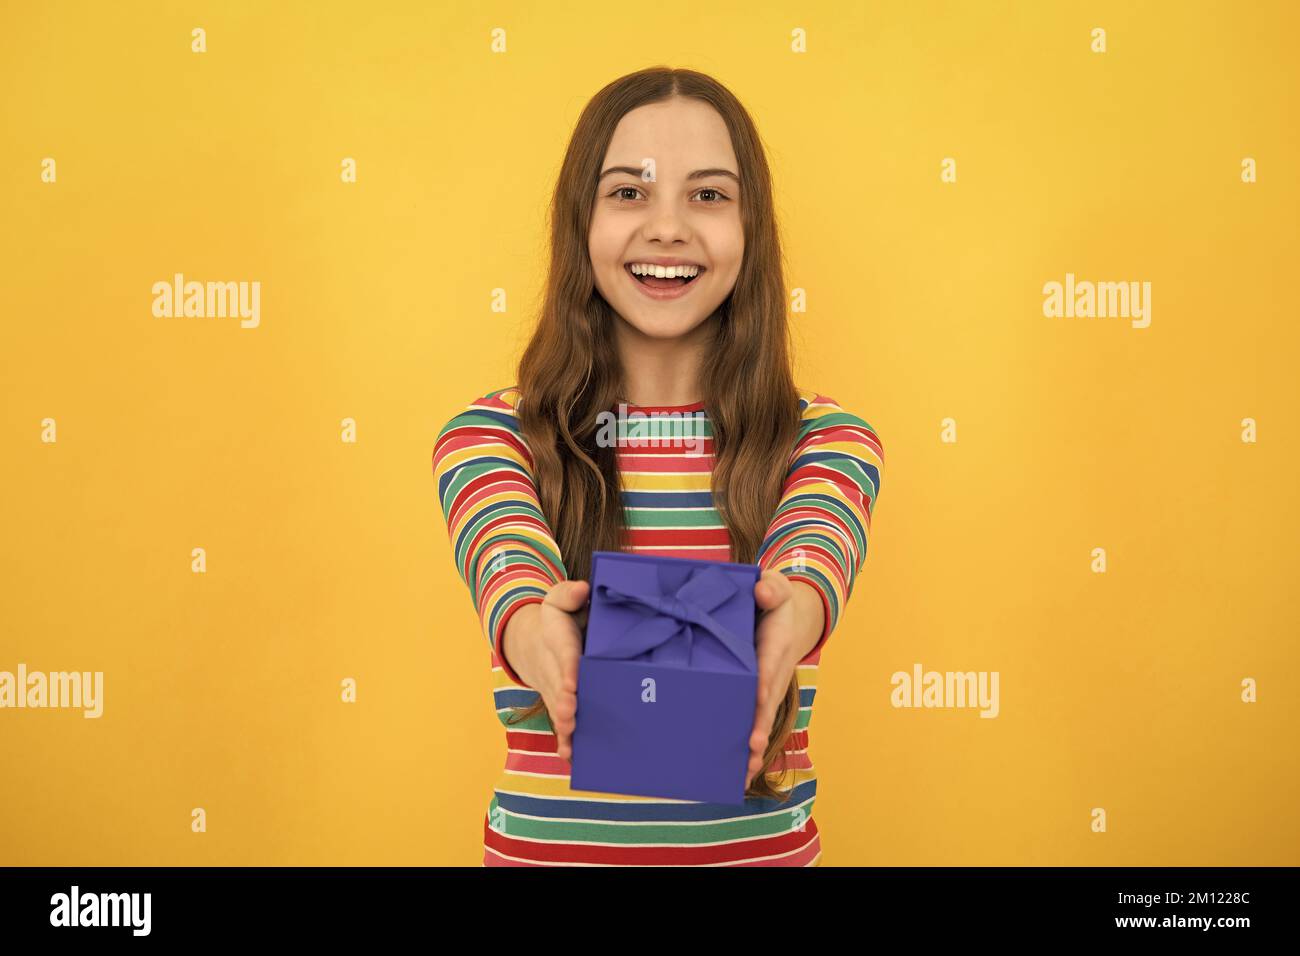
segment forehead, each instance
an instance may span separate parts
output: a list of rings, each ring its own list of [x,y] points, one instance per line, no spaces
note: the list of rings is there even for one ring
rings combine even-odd
[[[689,169],[718,166],[735,169],[736,161],[729,134],[723,119],[712,106],[697,99],[677,97],[667,101],[649,104],[631,110],[621,119],[615,130],[605,157],[605,165],[623,165],[640,166],[643,159],[653,158],[660,172],[685,174]]]

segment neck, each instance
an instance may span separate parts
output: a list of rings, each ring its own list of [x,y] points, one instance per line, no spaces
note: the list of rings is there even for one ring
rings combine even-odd
[[[662,338],[646,335],[620,317],[615,318],[616,340],[623,376],[622,399],[633,405],[644,406],[670,406],[691,404],[702,400],[701,375],[704,354],[716,330],[716,314],[680,337]]]

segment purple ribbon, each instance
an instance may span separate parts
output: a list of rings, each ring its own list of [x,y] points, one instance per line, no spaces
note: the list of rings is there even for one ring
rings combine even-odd
[[[687,581],[670,594],[662,594],[663,587],[653,592],[619,590],[603,584],[595,589],[602,600],[644,612],[646,617],[618,639],[616,645],[600,656],[616,659],[633,659],[649,651],[653,662],[690,665],[696,630],[701,630],[718,640],[747,670],[751,669],[752,647],[709,613],[728,602],[740,589],[731,578],[715,566],[708,565],[698,570],[691,570]],[[686,636],[685,652],[671,642],[684,632]]]

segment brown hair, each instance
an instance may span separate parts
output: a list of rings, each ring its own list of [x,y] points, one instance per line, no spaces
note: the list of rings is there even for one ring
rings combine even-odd
[[[698,383],[712,428],[716,458],[711,479],[714,505],[730,533],[732,561],[752,563],[779,502],[789,458],[799,429],[798,392],[791,373],[783,258],[777,232],[769,169],[756,127],[741,103],[715,79],[693,70],[653,67],[623,76],[600,90],[584,108],[569,142],[550,207],[550,266],[538,325],[518,365],[518,422],[532,452],[540,500],[571,579],[587,580],[593,550],[624,550],[625,532],[615,448],[597,440],[599,413],[613,409],[622,398],[622,370],[611,328],[614,312],[596,289],[587,243],[601,163],[619,120],[633,108],[679,96],[696,98],[714,107],[726,124],[739,165],[744,252],[734,289],[714,314],[716,333],[706,353]],[[745,795],[786,800],[794,790],[776,791],[767,779],[797,719],[799,696],[796,675],[779,706],[760,770]],[[530,708],[517,709],[512,724],[546,710],[540,697]]]

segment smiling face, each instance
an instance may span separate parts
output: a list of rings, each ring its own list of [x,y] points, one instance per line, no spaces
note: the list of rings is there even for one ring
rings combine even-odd
[[[621,319],[641,334],[658,339],[682,338],[705,322],[734,289],[744,250],[737,162],[723,118],[709,105],[696,99],[678,97],[644,106],[629,111],[617,125],[601,167],[588,241],[597,289]],[[686,276],[666,276],[668,265],[681,266]],[[646,169],[653,169],[653,181],[646,180]]]

